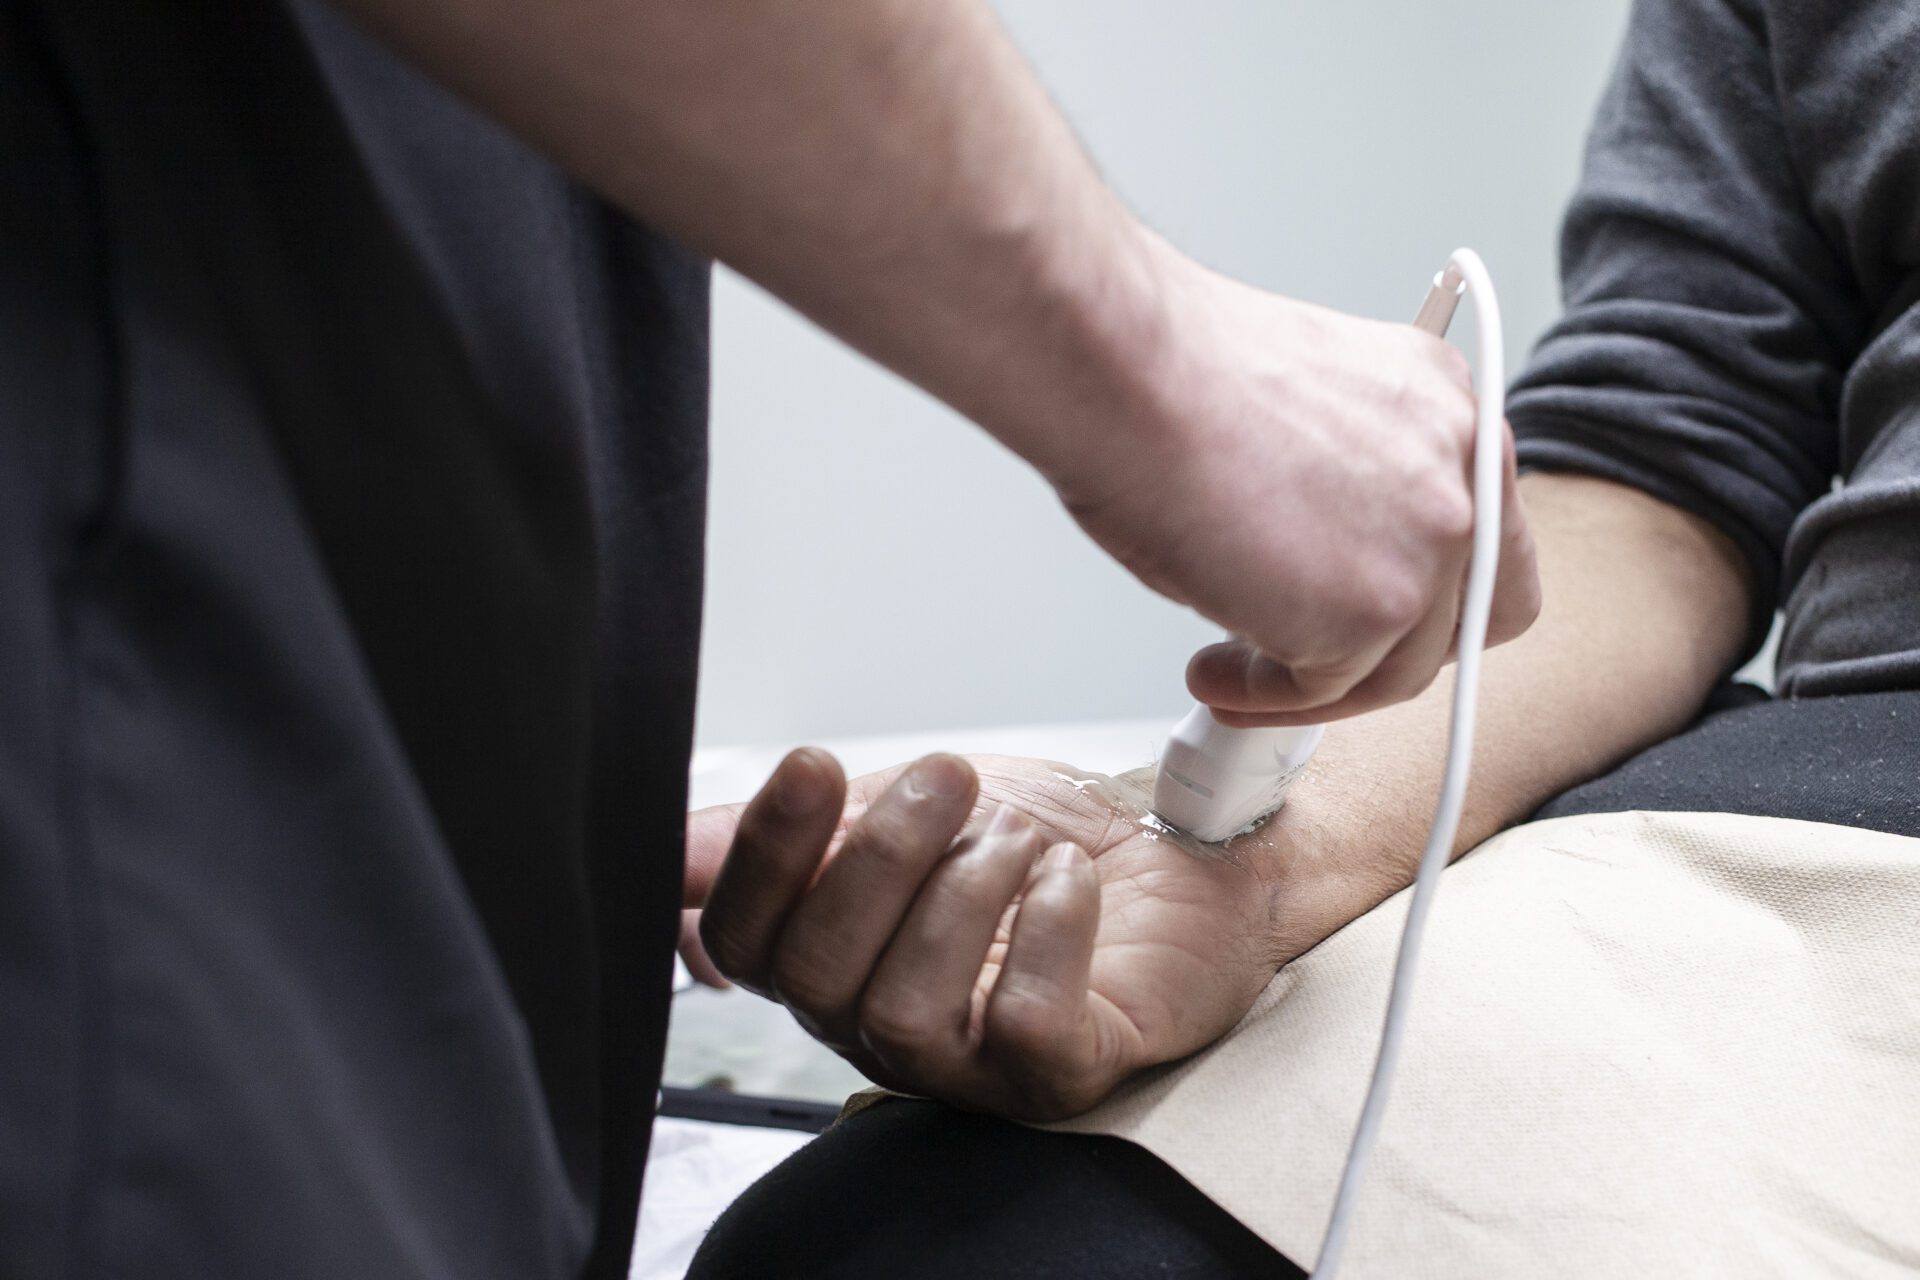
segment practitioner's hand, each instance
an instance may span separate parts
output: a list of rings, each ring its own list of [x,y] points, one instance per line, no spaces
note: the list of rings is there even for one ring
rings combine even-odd
[[[1203,652],[1188,671],[1193,695],[1250,723],[1310,723],[1352,715],[1416,695],[1451,656],[1473,525],[1470,479],[1476,406],[1467,365],[1456,349],[1408,325],[1365,320],[1275,296],[1209,272],[1164,248],[1160,253],[1168,324],[1136,415],[1163,425],[1114,424],[1111,447],[1097,447],[1055,480],[1065,503],[1091,536],[1149,585],[1252,642]],[[1524,632],[1537,612],[1539,595],[1532,543],[1515,493],[1509,440],[1501,564],[1489,634],[1495,644]]]
[[[1021,1118],[1057,1118],[1085,1110],[1138,1070],[1192,1053],[1231,1029],[1294,947],[1276,942],[1269,887],[1249,862],[1215,846],[1192,847],[1138,825],[1133,811],[1105,800],[1098,785],[1079,790],[1047,761],[937,756],[846,785],[832,756],[805,749],[790,755],[754,802],[690,814],[689,864],[710,868],[730,848],[707,899],[701,931],[714,964],[736,982],[788,1005],[803,1025],[872,1078],[891,1087]]]

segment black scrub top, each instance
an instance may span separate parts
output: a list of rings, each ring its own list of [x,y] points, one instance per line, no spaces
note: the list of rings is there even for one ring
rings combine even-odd
[[[679,880],[701,573],[708,272],[700,261],[618,216],[318,3],[0,0],[0,1277],[458,1277],[624,1276],[662,1047]]]

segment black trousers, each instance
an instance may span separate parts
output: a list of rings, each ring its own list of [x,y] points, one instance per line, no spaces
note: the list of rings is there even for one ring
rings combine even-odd
[[[1193,1280],[1289,1280],[1305,1274],[1143,1148],[1117,1138],[1051,1133],[926,1102],[898,1101],[868,1107],[801,1149],[742,1196],[716,1223],[688,1274],[689,1280],[744,1280],[761,1277],[820,1280],[911,1277],[915,1280],[1121,1280],[1134,1276]]]

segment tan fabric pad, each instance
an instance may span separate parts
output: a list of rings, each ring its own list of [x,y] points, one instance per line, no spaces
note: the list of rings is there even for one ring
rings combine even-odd
[[[1530,823],[1491,840],[1445,873],[1435,905],[1400,1072],[1342,1271],[1343,1277],[1735,1276],[1912,1276],[1920,1272],[1920,840],[1821,824],[1725,815],[1629,813]],[[1148,1147],[1292,1259],[1311,1265],[1370,1070],[1407,897],[1403,892],[1282,970],[1237,1030],[1207,1052],[1136,1082],[1093,1112],[1059,1128],[1119,1135]]]

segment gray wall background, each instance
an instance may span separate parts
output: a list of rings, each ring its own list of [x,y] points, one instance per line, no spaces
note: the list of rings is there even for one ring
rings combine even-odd
[[[1212,638],[1212,627],[1136,584],[1085,541],[1038,478],[981,432],[906,384],[835,344],[753,287],[723,271],[716,282],[713,462],[707,607],[698,735],[701,744],[788,743],[867,733],[1177,714],[1185,704],[1181,673],[1190,650]],[[1559,210],[1576,177],[1580,142],[1624,23],[1627,0],[1320,0],[1002,0],[1002,16],[1112,182],[1151,225],[1209,265],[1277,291],[1359,313],[1410,319],[1430,275],[1458,243],[1480,250],[1501,290],[1511,367],[1556,312],[1555,247]]]

